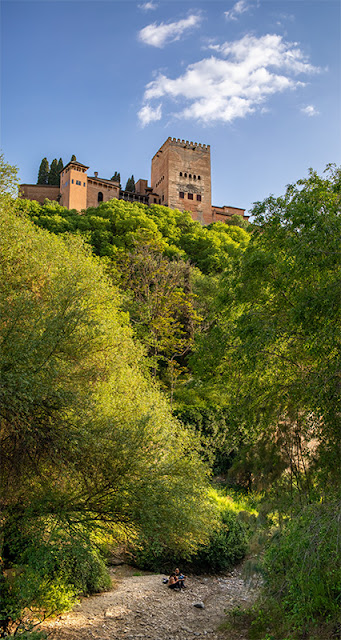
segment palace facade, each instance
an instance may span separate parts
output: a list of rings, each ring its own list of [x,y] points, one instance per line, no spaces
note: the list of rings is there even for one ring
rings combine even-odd
[[[63,206],[80,212],[89,207],[95,207],[114,198],[132,202],[139,202],[147,205],[158,204],[182,211],[189,211],[193,219],[205,225],[218,221],[225,221],[233,215],[237,214],[248,220],[244,209],[230,206],[214,206],[211,202],[211,171],[210,146],[169,137],[152,158],[151,175],[151,186],[148,186],[148,181],[140,178],[136,183],[134,193],[122,190],[118,182],[98,177],[97,171],[93,176],[88,176],[89,167],[77,161],[70,161],[60,172],[60,186],[20,184],[20,196],[43,203],[46,198],[57,201]]]

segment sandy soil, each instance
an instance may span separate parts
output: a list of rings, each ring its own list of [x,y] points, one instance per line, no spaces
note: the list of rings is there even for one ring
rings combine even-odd
[[[45,627],[51,640],[90,640],[94,639],[113,640],[134,640],[140,638],[155,640],[186,640],[200,638],[210,640],[245,639],[244,633],[224,633],[218,629],[225,617],[224,612],[237,606],[246,607],[251,604],[255,596],[255,591],[249,588],[242,578],[240,569],[235,569],[232,573],[222,576],[198,576],[187,578],[187,589],[180,592],[170,590],[161,580],[165,576],[152,574],[134,575],[135,570],[125,565],[111,569],[113,589],[108,592],[82,599],[73,611],[47,623]],[[200,602],[204,604],[204,608],[197,608],[193,605]]]

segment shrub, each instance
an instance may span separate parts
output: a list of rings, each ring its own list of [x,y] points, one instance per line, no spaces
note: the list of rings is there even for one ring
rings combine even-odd
[[[67,582],[75,587],[77,591],[86,594],[91,594],[109,589],[111,585],[111,580],[104,562],[97,550],[88,546],[82,546],[78,543],[66,547],[62,551],[60,560],[61,562],[61,573],[63,577]]]
[[[237,514],[227,510],[221,513],[221,521],[220,526],[212,531],[208,544],[200,546],[196,554],[191,560],[191,565],[194,571],[203,571],[212,572],[227,571],[235,564],[241,561],[246,552],[247,546],[247,539],[246,528],[243,522],[239,520]]]
[[[296,630],[298,637],[314,637],[315,630],[327,626],[331,629],[336,628],[340,604],[341,571],[340,570],[338,542],[340,519],[340,505],[334,501],[329,504],[311,505],[289,523],[282,532],[275,536],[265,554],[263,565],[266,594],[280,607],[282,618],[290,629]],[[317,636],[323,637],[321,629]]]
[[[71,539],[65,535],[60,535],[48,541],[36,540],[35,544],[31,543],[17,557],[6,577],[2,575],[0,606],[0,631],[7,632],[18,628],[17,636],[21,629],[28,633],[34,619],[43,619],[48,616],[68,610],[75,604],[78,594],[90,594],[110,588],[111,580],[104,563],[96,550],[83,540]],[[33,634],[27,636],[33,639]],[[23,536],[19,534],[20,541]]]
[[[212,530],[207,543],[199,545],[196,552],[186,557],[176,554],[158,541],[155,537],[151,540],[140,538],[132,551],[134,563],[140,568],[155,571],[169,572],[175,566],[180,565],[187,570],[195,573],[204,572],[215,572],[226,571],[243,558],[247,547],[247,533],[246,526],[239,519],[236,513],[226,509],[220,512],[220,519]]]

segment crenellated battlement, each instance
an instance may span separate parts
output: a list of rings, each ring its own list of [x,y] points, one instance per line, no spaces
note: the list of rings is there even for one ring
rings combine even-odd
[[[204,143],[199,143],[178,138],[167,137],[167,139],[159,149],[153,157],[153,159],[163,152],[167,146],[171,145],[173,146],[175,145],[183,148],[196,150],[194,149],[201,149],[199,150],[210,152],[210,145],[202,144]]]

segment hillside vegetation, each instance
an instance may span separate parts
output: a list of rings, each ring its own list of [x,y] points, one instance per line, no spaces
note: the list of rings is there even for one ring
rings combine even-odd
[[[287,188],[285,195],[254,204],[252,226],[236,216],[228,224],[216,223],[203,228],[186,212],[113,200],[79,214],[47,200],[45,204],[11,198],[3,185],[1,223],[3,240],[1,294],[1,482],[3,586],[0,621],[4,633],[27,628],[38,611],[45,615],[70,607],[77,594],[107,588],[108,580],[103,560],[111,549],[122,543],[137,566],[163,570],[180,561],[194,572],[225,570],[243,557],[249,543],[251,572],[262,571],[265,598],[249,613],[251,638],[268,638],[273,619],[273,638],[333,638],[337,632],[339,573],[336,560],[339,516],[340,235],[341,172],[331,166],[323,177],[313,173]],[[211,488],[212,473],[221,483]]]

